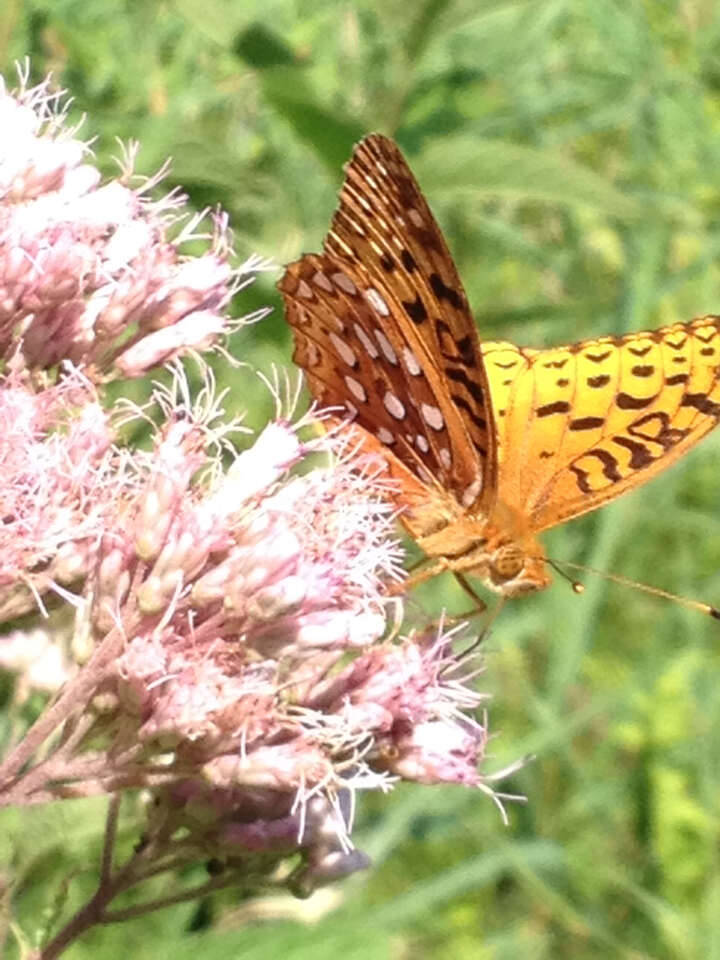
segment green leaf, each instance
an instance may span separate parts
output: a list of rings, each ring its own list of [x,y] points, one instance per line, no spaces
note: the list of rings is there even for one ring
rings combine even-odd
[[[344,163],[348,160],[354,144],[367,132],[360,123],[347,119],[319,104],[316,97],[310,93],[297,70],[292,71],[278,68],[263,75],[262,83],[266,101],[292,128],[300,139],[310,146],[319,159],[334,173],[339,177]]]
[[[556,151],[548,151],[503,140],[480,140],[462,135],[439,139],[426,148],[417,162],[418,171],[425,191],[431,196],[445,198],[500,196],[542,201],[559,205],[595,208],[620,219],[635,220],[648,211],[646,205],[621,191],[609,181]]]
[[[290,47],[274,32],[262,24],[254,23],[237,36],[233,44],[233,51],[249,65],[257,69],[265,69],[281,66],[287,66],[295,63],[295,57]]]

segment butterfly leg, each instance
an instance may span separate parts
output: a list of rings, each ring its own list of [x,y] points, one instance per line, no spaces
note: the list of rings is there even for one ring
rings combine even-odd
[[[472,658],[478,649],[486,640],[489,636],[494,623],[504,605],[505,598],[501,596],[499,600],[490,612],[487,620],[480,631],[478,635],[466,649],[462,651],[458,658],[460,663]]]
[[[404,583],[395,587],[391,588],[391,593],[396,593],[403,589],[410,589],[444,572],[453,571],[455,577],[460,586],[472,599],[473,605],[470,610],[453,618],[454,620],[467,619],[485,612],[488,608],[486,603],[477,593],[463,573],[453,569],[452,562],[444,557],[435,562],[429,564],[423,569],[417,569],[427,562],[427,558],[422,558],[409,569],[410,575]]]
[[[476,592],[466,577],[461,573],[455,570],[454,575],[461,588],[471,597],[474,606],[466,613],[459,615],[457,619],[466,619],[484,613],[488,608],[487,604]]]
[[[461,588],[469,595],[473,602],[472,608],[460,614],[449,617],[444,616],[434,624],[438,627],[471,619],[488,611],[488,605],[477,593],[472,585],[462,572],[453,569],[452,561],[447,558],[441,558],[435,562],[427,563],[428,558],[423,557],[409,568],[409,576],[405,582],[394,586],[390,588],[391,595],[414,587],[444,572],[452,571]],[[491,625],[503,604],[502,599],[493,610],[488,622],[484,626],[466,653],[470,654],[487,637]],[[418,569],[427,564],[423,569]]]
[[[428,558],[423,557],[409,569],[409,577],[402,583],[394,586],[390,588],[390,593],[392,594],[411,589],[420,584],[442,573],[452,569],[451,565],[447,559],[442,558],[434,562],[429,563],[424,569],[419,569],[423,564],[428,563]]]
[[[471,609],[451,616],[443,615],[440,619],[433,621],[433,626],[442,627],[466,621],[483,614],[488,610],[487,604],[476,592],[472,585],[464,575],[458,571],[453,569],[453,563],[444,557],[421,570],[417,570],[428,558],[423,558],[409,569],[410,575],[405,583],[395,588],[391,588],[391,593],[397,592],[401,589],[410,589],[417,585],[442,573],[452,571],[456,579],[464,591],[472,598],[473,604]],[[484,627],[478,639],[473,642],[473,648],[482,640],[488,629]]]

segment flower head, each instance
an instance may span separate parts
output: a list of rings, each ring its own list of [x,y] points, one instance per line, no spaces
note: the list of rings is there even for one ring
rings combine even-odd
[[[64,379],[40,392],[34,391],[16,375],[8,376],[0,386],[0,493],[3,521],[0,525],[0,620],[9,620],[32,608],[40,597],[57,585],[69,585],[89,571],[93,549],[132,483],[112,448],[112,433],[107,416],[99,405],[95,388],[77,371],[69,369]]]
[[[199,234],[200,218],[195,216],[180,230],[182,197],[172,194],[155,203],[146,196],[158,178],[130,188],[134,151],[127,151],[123,178],[103,184],[98,170],[88,162],[90,150],[68,126],[60,95],[49,91],[48,82],[10,94],[0,82],[0,323],[0,352],[31,370],[48,370],[68,358],[94,378],[113,376],[135,377],[188,351],[207,349],[236,325],[225,312],[234,291],[263,263],[256,257],[234,272],[227,262],[229,245],[225,218],[216,216],[210,249],[200,257],[182,257],[181,245]]]

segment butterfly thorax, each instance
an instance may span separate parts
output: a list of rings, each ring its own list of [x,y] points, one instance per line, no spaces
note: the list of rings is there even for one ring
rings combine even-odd
[[[522,515],[505,504],[497,504],[489,518],[465,513],[429,533],[416,537],[418,545],[428,557],[441,561],[446,569],[478,577],[491,589],[507,596],[514,596],[545,588],[552,581],[547,571],[543,548],[524,523]]]

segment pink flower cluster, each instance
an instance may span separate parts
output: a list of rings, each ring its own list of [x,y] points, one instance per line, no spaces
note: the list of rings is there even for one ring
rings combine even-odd
[[[174,829],[185,826],[205,856],[246,857],[254,851],[285,853],[300,846],[307,854],[303,883],[320,882],[330,856],[337,877],[341,853],[355,870],[358,856],[350,850],[344,796],[359,789],[387,788],[393,778],[483,786],[477,767],[486,743],[486,728],[461,712],[478,706],[480,698],[456,678],[457,665],[447,641],[422,636],[399,643],[383,641],[389,605],[384,584],[399,577],[397,547],[390,537],[392,518],[373,464],[362,464],[341,448],[333,465],[295,476],[287,470],[307,453],[295,430],[282,421],[272,422],[223,474],[200,462],[201,436],[187,413],[161,436],[146,487],[132,512],[111,535],[99,570],[107,563],[111,574],[96,581],[110,588],[97,594],[94,604],[100,634],[114,623],[134,624],[115,663],[112,688],[123,711],[114,753],[147,755],[148,750],[171,752],[158,783],[169,784],[158,807]],[[331,450],[342,442],[330,437],[318,445]],[[210,481],[193,482],[206,468]]]
[[[88,162],[89,148],[68,128],[60,99],[51,93],[47,83],[12,96],[0,82],[0,353],[8,359],[18,354],[26,368],[49,369],[66,359],[106,376],[136,377],[190,349],[205,349],[232,326],[224,311],[244,271],[233,272],[227,261],[227,241],[224,218],[217,216],[212,249],[200,257],[182,258],[179,247],[196,233],[200,220],[192,217],[173,240],[168,231],[179,223],[183,198],[172,195],[157,203],[147,198],[153,179],[131,190],[133,150],[128,152],[122,178],[103,184],[98,170]]]
[[[93,551],[110,517],[117,513],[118,503],[132,483],[112,445],[112,432],[93,385],[75,369],[55,384],[38,391],[20,374],[8,374],[0,385],[0,500],[3,518],[0,524],[0,623],[11,620],[42,603],[42,598],[54,588],[69,587],[90,569]]]
[[[240,274],[229,267],[221,217],[209,253],[183,260],[167,229],[179,216],[177,198],[156,205],[120,180],[103,184],[46,85],[12,95],[0,89],[0,354],[5,359],[0,389],[0,621],[10,631],[0,641],[0,666],[23,674],[25,692],[32,683],[26,651],[38,649],[38,623],[23,632],[13,621],[34,611],[51,643],[57,678],[55,700],[0,766],[0,797],[8,804],[144,788],[151,799],[141,857],[182,864],[210,857],[235,873],[268,877],[287,854],[303,853],[291,884],[303,891],[366,865],[349,841],[355,793],[362,789],[387,789],[395,779],[465,784],[493,792],[478,770],[487,740],[486,722],[471,717],[483,698],[469,688],[446,635],[429,629],[398,642],[393,627],[401,618],[401,566],[383,465],[360,457],[343,431],[306,438],[322,419],[315,412],[293,424],[289,412],[278,416],[240,453],[230,441],[239,425],[226,423],[211,373],[198,358],[205,384],[193,401],[178,355],[214,344],[219,335],[238,325],[223,314]],[[110,376],[136,376],[171,358],[171,385],[155,388],[153,407],[105,412],[103,385]],[[150,425],[150,444],[133,448],[118,443],[121,420]],[[53,687],[44,669],[41,689]]]

